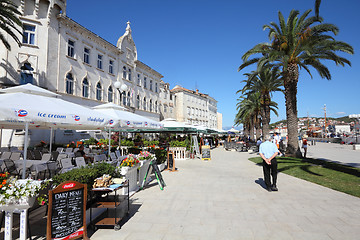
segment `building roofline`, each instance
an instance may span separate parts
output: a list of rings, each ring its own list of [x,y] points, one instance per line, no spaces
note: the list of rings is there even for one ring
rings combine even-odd
[[[106,44],[110,46],[112,48],[120,53],[124,53],[122,51],[113,44],[109,42],[95,33],[83,26],[74,20],[63,14],[59,14],[58,17],[58,18],[69,22],[73,24],[78,26],[79,27],[83,30],[94,36],[96,38],[102,41]]]
[[[139,66],[144,68],[151,72],[155,75],[159,75],[157,76],[161,78],[165,77],[158,72],[147,65],[139,60],[137,60],[136,59],[135,64],[139,65]]]

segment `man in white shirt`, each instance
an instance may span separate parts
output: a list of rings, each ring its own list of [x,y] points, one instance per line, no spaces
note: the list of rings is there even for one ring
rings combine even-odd
[[[271,143],[271,139],[270,135],[265,135],[264,140],[266,141],[260,144],[259,153],[263,160],[263,166],[264,180],[268,191],[278,191],[276,184],[277,178],[277,162],[276,157],[278,153],[278,149],[275,144],[272,141]],[[270,176],[270,171],[271,173],[273,182],[271,185]]]

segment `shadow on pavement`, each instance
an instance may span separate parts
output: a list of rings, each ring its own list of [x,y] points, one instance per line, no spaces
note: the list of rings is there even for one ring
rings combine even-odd
[[[324,168],[326,168],[337,171],[342,172],[355,176],[360,177],[360,169],[357,168],[352,166],[344,165],[344,163],[340,163],[340,164],[327,159],[318,159],[306,158],[308,159],[304,159],[303,162],[312,163],[310,164],[320,165]]]
[[[266,184],[265,183],[263,179],[264,178],[257,178],[259,179],[255,180],[255,184],[256,183],[262,187],[263,189],[267,190]]]

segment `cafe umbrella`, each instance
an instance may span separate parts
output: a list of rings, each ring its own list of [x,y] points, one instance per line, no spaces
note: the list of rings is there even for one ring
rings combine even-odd
[[[49,129],[53,128],[90,130],[101,129],[116,126],[117,122],[105,114],[100,114],[89,108],[63,100],[60,95],[30,84],[0,90],[0,118],[0,127],[14,129],[25,128],[24,153],[24,159],[23,168],[25,171],[28,143],[28,128],[44,128]],[[24,170],[22,177],[25,178],[25,172]]]

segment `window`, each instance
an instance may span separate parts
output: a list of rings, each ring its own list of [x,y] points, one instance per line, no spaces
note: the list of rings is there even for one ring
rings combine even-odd
[[[130,106],[130,102],[131,96],[130,90],[127,94],[127,106],[131,107]]]
[[[113,60],[109,60],[109,73],[112,74],[114,73],[113,69],[114,61]]]
[[[102,99],[102,87],[100,82],[98,82],[96,86],[96,100],[97,100],[101,101]]]
[[[131,81],[131,69],[129,67],[128,72],[128,80]]]
[[[102,62],[103,56],[99,54],[98,53],[97,66],[98,69],[103,69]]]
[[[150,86],[149,86],[151,91],[152,89],[153,91],[153,85],[152,87],[153,83],[153,80],[150,80]]]
[[[144,78],[144,82],[143,85],[144,83],[144,88],[147,88],[147,80],[145,76]]]
[[[35,45],[35,26],[24,24],[23,25],[23,43],[26,44]]]
[[[137,85],[141,86],[139,85],[141,85],[141,81],[140,74],[138,74],[137,77]]]
[[[126,106],[126,93],[124,90],[121,95],[122,95],[123,106]]]
[[[123,68],[123,79],[126,79],[126,75],[127,73],[125,65]]]
[[[149,105],[149,111],[152,112],[153,110],[152,101],[150,98]]]
[[[84,78],[82,84],[82,96],[86,98],[90,97],[89,96],[89,83],[87,79],[88,78]]]
[[[85,47],[84,50],[84,60],[83,58],[84,63],[90,64],[90,49]]]
[[[74,58],[75,54],[75,41],[73,41],[69,39],[68,42],[68,51],[67,56]]]
[[[73,94],[73,91],[74,87],[73,89],[74,82],[73,77],[71,73],[68,73],[66,76],[66,93],[71,94]]]
[[[155,91],[157,94],[158,90],[158,83],[156,81],[155,86]]]
[[[190,116],[191,114],[191,108],[189,107],[187,107],[187,115]]]
[[[27,62],[26,61],[20,69],[20,85],[30,83],[32,84],[33,82],[33,75],[32,73],[34,69],[32,68],[30,63]]]
[[[164,104],[164,112],[167,112],[167,105]]]
[[[136,108],[139,109],[140,109],[140,97],[141,96],[137,95],[136,102]]]
[[[155,109],[154,109],[157,114],[158,111],[158,104],[156,100],[155,103]]]
[[[143,102],[143,110],[147,111],[146,110],[147,101],[146,103],[146,97],[144,97]]]
[[[170,100],[172,100],[172,94],[170,92],[169,97],[170,95]]]
[[[113,88],[110,86],[109,85],[108,92],[108,102],[113,102]]]

